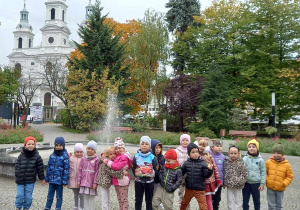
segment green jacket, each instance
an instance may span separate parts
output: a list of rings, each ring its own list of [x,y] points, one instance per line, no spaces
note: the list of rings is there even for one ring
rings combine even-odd
[[[243,157],[243,160],[247,168],[248,172],[248,178],[247,183],[253,184],[256,183],[260,183],[260,185],[265,185],[266,175],[266,170],[264,161],[260,155],[256,156],[258,157],[253,157],[247,154]]]

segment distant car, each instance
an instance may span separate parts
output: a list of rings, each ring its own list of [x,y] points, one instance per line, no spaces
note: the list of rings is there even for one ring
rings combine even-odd
[[[122,119],[122,120],[126,121],[127,120],[133,120],[134,118],[134,116],[130,114],[127,114],[123,116]]]
[[[293,116],[291,119],[288,120],[285,120],[284,123],[287,124],[299,125],[300,123],[300,116],[298,115]]]

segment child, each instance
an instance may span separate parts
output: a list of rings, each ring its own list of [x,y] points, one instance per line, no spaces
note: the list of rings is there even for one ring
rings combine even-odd
[[[248,153],[243,157],[243,160],[247,168],[248,172],[248,178],[242,191],[243,197],[243,210],[249,210],[249,203],[250,195],[252,194],[255,210],[259,210],[260,208],[260,191],[263,191],[265,183],[266,174],[266,170],[264,161],[260,155],[259,152],[259,142],[258,142],[254,139],[249,141],[247,145],[248,149]]]
[[[155,156],[151,153],[151,141],[150,137],[146,136],[142,136],[140,140],[140,148],[135,156],[134,155],[133,162],[133,166],[132,170],[135,177],[135,210],[141,210],[142,208],[142,204],[144,193],[145,191],[146,206],[146,210],[151,210],[152,208],[152,201],[154,185],[155,169],[157,165],[157,160]]]
[[[15,203],[16,208],[20,210],[22,209],[26,210],[30,209],[32,202],[32,195],[37,173],[40,180],[44,181],[44,172],[43,161],[36,148],[36,141],[34,137],[29,136],[25,138],[24,145],[21,153],[18,157],[15,167],[15,173],[17,188],[17,193]]]
[[[246,167],[243,161],[240,156],[240,152],[238,148],[232,144],[229,148],[228,156],[229,154],[229,159],[225,160],[224,167],[224,188],[226,185],[227,189],[227,202],[228,210],[240,210],[241,206],[242,200],[241,201],[242,190],[247,180],[248,176],[247,168]]]
[[[211,145],[208,151],[212,156],[218,169],[220,176],[222,184],[223,186],[224,181],[224,177],[223,172],[225,157],[222,152],[222,150],[223,142],[217,139],[213,141],[212,141]],[[221,199],[222,187],[219,187],[216,193],[211,195],[213,210],[217,210],[219,209],[219,205],[221,201]]]
[[[188,158],[187,147],[189,145],[190,141],[190,136],[187,134],[182,134],[180,137],[180,146],[175,149],[175,150],[177,154],[177,159],[181,167],[184,163]],[[179,188],[178,193],[179,198],[178,199],[179,203],[179,207],[182,201],[185,190],[185,177],[182,178],[182,183]]]
[[[212,166],[211,164],[207,165],[205,161],[200,157],[199,150],[197,145],[191,142],[188,146],[188,154],[190,158],[186,161],[182,167],[182,173],[183,175],[187,174],[186,179],[186,188],[185,192],[180,208],[180,210],[185,210],[188,206],[192,198],[195,197],[201,210],[207,210],[207,207],[205,195],[205,178],[209,178],[212,174]]]
[[[87,210],[94,210],[95,208],[95,196],[97,196],[97,181],[99,166],[99,159],[97,155],[96,156],[97,148],[97,144],[96,142],[92,140],[93,141],[89,141],[86,147],[87,154],[82,158],[79,166],[78,173],[77,184],[80,189],[79,193],[84,195],[84,209]]]
[[[164,165],[165,163],[165,159],[163,155],[162,154],[162,145],[160,141],[156,139],[152,139],[151,142],[151,144],[152,154],[155,155],[158,161],[157,167],[156,168],[156,172],[154,180],[154,190],[153,194],[154,194],[156,190],[159,185],[160,181],[159,177],[159,173],[161,169]]]
[[[169,149],[165,154],[166,163],[165,164],[161,169],[159,173],[160,180],[160,184],[155,192],[153,197],[152,206],[154,210],[158,210],[161,203],[162,203],[165,210],[172,210],[173,208],[173,204],[174,192],[181,184],[182,178],[182,174],[175,150],[171,149]]]
[[[54,148],[54,152],[50,155],[47,167],[45,181],[49,183],[49,187],[46,206],[44,210],[50,210],[52,205],[55,192],[56,192],[56,196],[57,200],[56,205],[56,210],[60,210],[62,205],[63,199],[63,187],[67,186],[68,182],[69,172],[69,157],[66,149],[65,148],[65,141],[63,137],[57,137],[54,143],[55,147]]]
[[[208,142],[206,139],[206,138],[201,137],[197,137],[196,139],[196,143],[194,144],[198,144],[199,151],[200,156],[207,164],[211,164],[213,168],[213,173],[210,177],[205,179],[205,189],[206,201],[208,210],[212,210],[213,209],[212,204],[212,195],[216,193],[214,192],[217,192],[222,183],[220,179],[220,177],[217,166],[216,165],[212,156],[208,152],[209,148],[208,146]]]
[[[103,163],[104,159],[108,159],[112,161],[114,160],[116,155],[114,147],[109,147],[104,150],[104,151],[101,158],[100,159],[100,164],[101,162],[99,169],[98,178],[97,182],[100,187],[101,196],[102,210],[109,210],[110,208],[110,187],[112,183],[112,176],[113,176],[119,179],[122,179],[124,174],[122,170],[118,171],[114,171],[104,164]]]
[[[272,151],[273,155],[270,159],[266,161],[266,167],[267,175],[266,182],[267,192],[268,208],[271,210],[276,210],[283,209],[283,198],[284,192],[287,186],[292,183],[293,177],[293,172],[291,166],[284,156],[284,150],[283,146],[279,143],[273,146]]]
[[[70,163],[69,173],[69,177],[68,188],[73,190],[74,195],[74,199],[75,205],[74,210],[84,209],[84,202],[82,194],[78,194],[80,189],[77,185],[78,170],[81,160],[81,159],[83,156],[83,151],[84,149],[83,144],[79,143],[76,143],[74,146],[74,156],[71,155],[69,159]],[[80,206],[79,204],[80,202]]]
[[[116,154],[116,158],[115,156],[114,161],[107,159],[104,160],[105,165],[106,165],[110,168],[116,171],[125,170],[126,170],[131,167],[132,161],[130,158],[130,154],[129,153],[125,151],[125,145],[121,137],[117,137],[115,140],[114,147]],[[128,175],[124,175],[119,179],[116,177],[112,177],[112,183],[115,187],[116,193],[118,198],[120,210],[124,210],[129,208],[128,201],[128,190],[130,182],[130,176]]]

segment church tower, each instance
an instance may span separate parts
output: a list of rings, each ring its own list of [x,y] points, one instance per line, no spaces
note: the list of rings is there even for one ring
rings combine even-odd
[[[32,48],[33,46],[33,41],[34,35],[32,32],[32,27],[29,23],[28,19],[29,13],[26,9],[26,5],[24,0],[24,7],[22,11],[20,11],[20,21],[16,28],[17,29],[13,32],[14,34],[14,49]]]
[[[66,16],[66,12],[68,7],[66,4],[66,0],[48,0],[45,2],[46,8],[46,19],[44,27],[41,29],[42,33],[42,47],[49,47],[58,46],[69,47],[69,37],[71,33],[68,27],[67,28]]]

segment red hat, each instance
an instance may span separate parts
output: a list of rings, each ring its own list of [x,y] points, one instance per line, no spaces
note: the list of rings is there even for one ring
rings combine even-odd
[[[173,149],[169,149],[165,154],[165,159],[177,160],[177,154],[175,150]]]
[[[35,145],[36,143],[36,141],[34,137],[30,136],[26,137],[24,142],[24,146],[26,146],[26,144],[29,140],[33,140]]]

